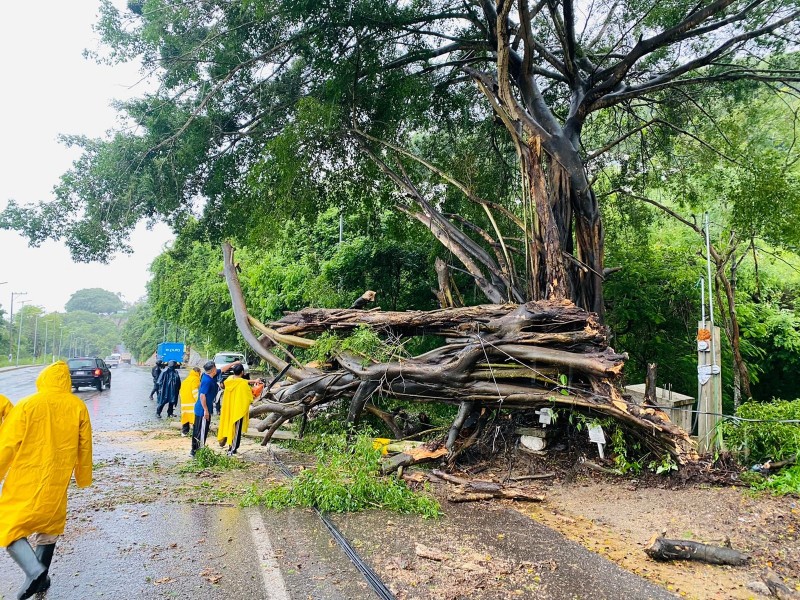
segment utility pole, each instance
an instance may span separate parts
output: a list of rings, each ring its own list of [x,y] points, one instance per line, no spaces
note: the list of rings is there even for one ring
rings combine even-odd
[[[60,326],[60,335],[58,349],[58,355],[60,359],[62,355],[63,334],[64,326]],[[54,333],[54,345],[55,343],[55,331]]]
[[[9,324],[9,357],[13,352],[13,320],[14,300],[16,296],[20,296],[27,295],[27,292],[12,292],[11,297],[10,309]]]
[[[44,346],[42,354],[43,358],[43,364],[47,363],[46,362],[47,351],[48,335],[48,331],[49,321],[45,320]]]
[[[19,366],[19,357],[21,341],[22,326],[24,317],[23,313],[20,312],[18,338],[17,350],[16,361],[16,366]],[[23,305],[29,301],[21,301],[22,302],[19,303]]]
[[[38,330],[38,326],[39,314],[37,313],[35,320],[34,336],[33,347],[33,355],[34,365],[37,361],[37,352]]]

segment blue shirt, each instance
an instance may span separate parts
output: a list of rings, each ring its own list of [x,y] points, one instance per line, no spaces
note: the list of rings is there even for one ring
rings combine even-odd
[[[200,397],[201,394],[205,396],[207,405],[210,412],[211,408],[211,404],[215,401],[219,389],[218,378],[209,376],[207,373],[202,373],[198,396],[198,399],[195,405],[194,412],[195,416],[204,417],[204,409]]]

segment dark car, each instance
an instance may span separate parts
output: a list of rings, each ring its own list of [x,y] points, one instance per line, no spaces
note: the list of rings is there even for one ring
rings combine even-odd
[[[111,384],[111,373],[109,368],[102,359],[95,357],[80,357],[67,360],[73,388],[77,391],[80,386],[88,387],[87,386],[95,387],[98,391],[102,391],[104,384],[108,389]]]

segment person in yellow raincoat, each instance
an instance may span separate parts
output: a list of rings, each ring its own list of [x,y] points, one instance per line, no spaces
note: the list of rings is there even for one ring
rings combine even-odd
[[[63,534],[66,522],[67,490],[73,471],[78,487],[86,487],[92,483],[92,437],[89,413],[83,401],[71,393],[71,380],[67,363],[60,361],[45,368],[36,379],[37,392],[19,401],[0,427],[0,481],[4,481],[0,497],[0,547],[4,547],[27,576],[16,598],[27,598],[50,587],[48,572],[55,548],[56,536]],[[36,546],[35,553],[29,542],[28,536]]]
[[[249,419],[249,410],[253,397],[248,381],[242,378],[244,371],[242,364],[235,364],[232,369],[233,375],[224,382],[224,396],[217,437],[221,447],[229,443],[228,455],[236,454],[241,441],[242,432],[247,430]]]
[[[13,407],[9,399],[4,395],[0,393],[0,426],[8,415]]]
[[[179,394],[181,405],[181,414],[182,436],[188,436],[195,419],[194,408],[198,398],[201,371],[199,367],[193,367],[186,378],[182,383]]]

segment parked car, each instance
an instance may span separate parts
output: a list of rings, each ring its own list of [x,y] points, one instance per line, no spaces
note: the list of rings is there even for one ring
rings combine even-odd
[[[95,387],[98,391],[102,391],[103,387],[110,388],[111,384],[111,372],[108,366],[103,359],[96,357],[77,357],[67,360],[73,388],[76,392],[81,386],[86,387],[90,386]]]
[[[106,363],[109,368],[115,368],[119,366],[120,362],[120,354],[115,353],[105,358],[104,362]]]
[[[243,365],[245,372],[249,371],[249,367],[246,361],[245,355],[241,353],[230,351],[224,351],[218,353],[214,356],[213,360],[217,368],[220,369],[225,366],[238,360]]]

